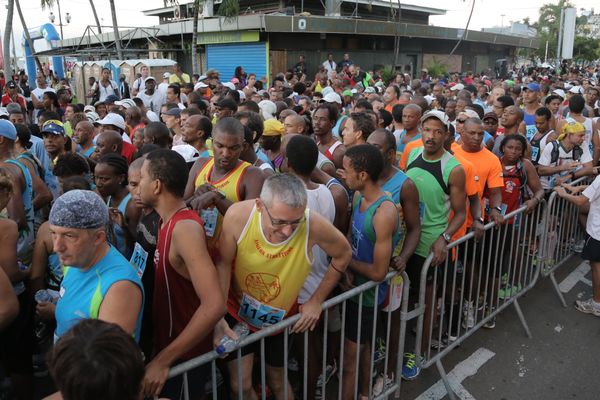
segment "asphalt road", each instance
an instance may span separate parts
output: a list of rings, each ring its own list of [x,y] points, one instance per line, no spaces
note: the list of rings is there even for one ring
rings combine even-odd
[[[595,400],[600,399],[599,361],[600,357],[600,318],[585,314],[573,309],[575,299],[587,299],[591,294],[589,266],[576,257],[557,271],[556,278],[568,292],[564,293],[567,309],[561,305],[549,279],[540,278],[536,286],[521,298],[519,302],[534,338],[528,339],[513,307],[509,307],[498,316],[496,328],[492,330],[483,329],[469,338],[442,361],[447,373],[454,371],[461,400],[509,400],[532,399],[556,400],[571,399]],[[417,380],[403,383],[401,395],[403,400],[448,399],[436,368],[432,367],[423,371]]]

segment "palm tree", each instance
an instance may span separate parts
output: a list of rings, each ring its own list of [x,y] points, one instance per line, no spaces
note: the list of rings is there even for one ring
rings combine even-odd
[[[34,44],[29,33],[29,31],[22,12],[20,4],[20,0],[14,0],[15,5],[24,31],[25,36],[30,48],[32,56],[33,56],[36,63],[38,70],[45,78],[45,74],[41,63],[35,52]]]
[[[100,23],[98,16],[93,0],[89,0],[90,6],[92,10],[95,20],[98,29],[98,33],[101,34],[102,32],[101,26]]]
[[[10,47],[11,43],[10,39],[11,37],[11,33],[13,29],[12,25],[14,8],[14,0],[8,0],[7,9],[7,17],[4,34],[3,41],[3,51],[4,69],[8,71],[11,64],[10,59]]]
[[[192,7],[192,36],[191,45],[192,67],[192,74],[199,74],[199,69],[198,60],[196,56],[198,51],[197,48],[197,41],[198,25],[200,10],[202,10],[207,0],[194,0]],[[223,0],[217,12],[218,15],[223,16],[228,20],[233,19],[239,15],[239,2],[236,0]],[[176,0],[165,0],[165,8],[167,4],[178,6],[178,1]]]

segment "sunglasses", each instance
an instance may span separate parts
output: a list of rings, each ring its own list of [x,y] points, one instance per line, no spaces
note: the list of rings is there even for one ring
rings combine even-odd
[[[305,216],[297,220],[293,221],[288,221],[276,219],[273,219],[267,207],[265,206],[264,208],[266,211],[271,223],[273,227],[278,227],[289,226],[293,228],[297,227],[299,225],[305,221]]]
[[[456,122],[459,123],[464,124],[466,121],[466,119],[456,119]]]

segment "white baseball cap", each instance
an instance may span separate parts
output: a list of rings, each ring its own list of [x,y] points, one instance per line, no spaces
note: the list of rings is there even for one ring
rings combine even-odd
[[[342,101],[340,95],[335,92],[330,92],[323,97],[323,101],[329,103],[333,103],[342,104]]]
[[[443,111],[437,110],[433,110],[426,112],[421,118],[421,123],[428,119],[433,118],[437,119],[445,125],[448,130],[450,125],[450,124],[449,120],[447,116]]]
[[[123,118],[119,114],[113,113],[108,113],[105,117],[104,119],[103,119],[96,122],[102,125],[112,125],[117,127],[123,130],[125,130],[125,122]]]
[[[554,89],[552,93],[557,95],[564,99],[566,95],[564,91],[565,90],[559,89]]]
[[[236,90],[235,85],[231,82],[224,82],[226,83],[222,83],[222,85],[232,90]]]
[[[126,109],[137,106],[136,105],[135,103],[132,99],[126,98],[128,99],[118,100],[120,101],[115,101],[115,105],[124,107]]]
[[[207,88],[208,86],[208,85],[200,81],[194,85],[194,90],[198,90],[203,88]]]

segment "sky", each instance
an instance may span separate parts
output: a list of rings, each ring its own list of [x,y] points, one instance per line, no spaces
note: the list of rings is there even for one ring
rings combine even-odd
[[[539,14],[539,8],[543,5],[551,2],[556,4],[559,0],[444,0],[402,0],[402,3],[445,9],[447,15],[430,17],[430,23],[434,25],[457,28],[465,28],[472,3],[476,2],[469,29],[480,30],[485,27],[502,26],[508,26],[511,21],[519,21],[528,16],[531,21],[537,21]],[[121,27],[148,26],[158,24],[158,17],[147,17],[142,14],[141,10],[158,8],[163,6],[163,0],[115,0],[118,22]],[[68,11],[72,18],[71,23],[63,28],[65,38],[79,37],[83,36],[87,26],[95,24],[88,0],[60,0],[64,23],[64,16]],[[39,0],[20,0],[22,9],[29,28],[47,23],[50,10],[41,10]],[[112,25],[110,9],[108,0],[95,0],[95,4],[102,25]],[[600,0],[570,0],[578,9],[582,8],[589,9],[596,6],[596,13],[600,12]],[[16,10],[13,23],[18,56],[20,55],[22,30]],[[0,31],[3,35],[6,18],[6,8],[7,0],[0,0]],[[56,5],[53,10],[57,17],[55,22],[58,23],[58,13]],[[42,43],[38,49],[45,49]],[[184,4],[186,0],[180,0]]]

